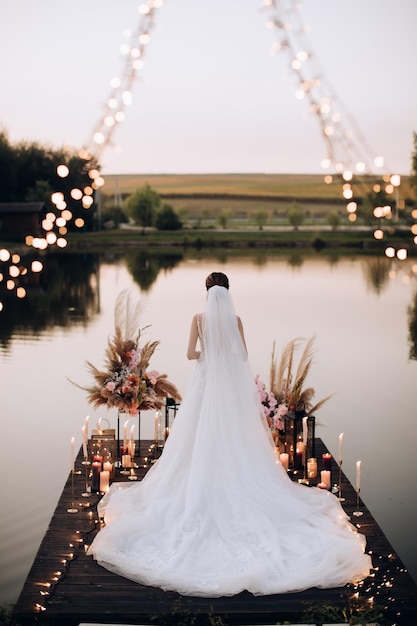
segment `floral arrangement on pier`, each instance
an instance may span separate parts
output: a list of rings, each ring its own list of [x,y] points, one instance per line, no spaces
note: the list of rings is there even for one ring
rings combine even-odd
[[[175,385],[168,380],[167,375],[149,369],[150,360],[160,341],[149,341],[140,346],[141,336],[146,327],[139,329],[138,322],[142,309],[140,302],[133,304],[126,289],[118,296],[115,307],[115,329],[114,336],[109,340],[106,352],[105,367],[102,371],[87,361],[88,368],[92,374],[95,382],[92,386],[84,388],[88,393],[88,402],[95,407],[103,405],[116,408],[120,411],[136,415],[141,410],[160,410],[167,396],[179,401],[181,397]]]
[[[331,394],[313,405],[312,400],[315,394],[314,388],[304,386],[313,362],[313,349],[314,337],[306,341],[297,368],[294,364],[296,350],[301,346],[303,339],[293,339],[284,346],[279,361],[276,354],[274,341],[273,345],[270,370],[270,390],[268,391],[264,382],[256,374],[255,381],[264,414],[266,418],[274,439],[285,430],[285,417],[289,411],[294,411],[301,408],[307,415],[311,415],[333,396]]]

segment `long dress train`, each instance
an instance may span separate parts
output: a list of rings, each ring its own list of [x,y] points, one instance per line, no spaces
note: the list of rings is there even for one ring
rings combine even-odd
[[[176,591],[184,595],[213,597],[233,595],[245,590],[260,595],[300,591],[311,587],[330,588],[361,580],[367,576],[372,566],[370,557],[365,552],[365,539],[351,524],[335,496],[328,492],[293,483],[276,459],[271,438],[261,414],[259,401],[228,289],[216,286],[209,289],[206,310],[201,319],[200,341],[202,350],[185,398],[180,407],[161,457],[139,484],[114,483],[99,504],[99,514],[105,518],[105,525],[96,536],[89,550],[99,564],[111,571],[143,584]]]

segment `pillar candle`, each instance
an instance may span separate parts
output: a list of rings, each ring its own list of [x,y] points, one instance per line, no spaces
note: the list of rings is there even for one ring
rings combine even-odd
[[[129,454],[124,454],[122,457],[122,467],[125,468],[130,468],[131,464],[131,455]]]
[[[317,476],[317,459],[315,458],[309,458],[307,462],[307,474],[308,478],[316,478]]]
[[[97,425],[97,430],[100,435],[102,433],[101,426],[102,418],[99,418]]]
[[[308,417],[306,416],[304,417],[303,418],[303,443],[305,447],[307,444],[307,423]]]
[[[85,460],[88,456],[87,447],[86,428],[84,424],[81,429],[82,433],[82,438],[83,444],[82,442],[83,448],[83,454]]]
[[[92,466],[92,474],[91,491],[94,492],[98,492],[100,489],[100,475],[102,466],[101,461],[95,460],[94,459],[91,468]]]
[[[361,461],[357,461],[356,464],[356,489],[359,493],[360,488],[361,470]]]
[[[85,421],[86,440],[88,443],[89,429],[89,416],[86,416]]]
[[[326,470],[331,470],[331,464],[332,456],[330,453],[326,453],[322,455],[323,469]]]
[[[158,431],[160,412],[156,410],[155,415],[154,434],[154,441],[157,442],[158,440]]]
[[[109,489],[109,471],[105,470],[104,470],[100,472],[100,492],[107,492]]]
[[[130,433],[130,453],[133,458],[134,455],[134,445],[135,447],[134,440],[134,424],[131,428]]]
[[[329,489],[330,488],[331,476],[331,472],[328,470],[322,470],[321,473],[321,483],[322,483],[326,484],[326,488]]]
[[[289,461],[289,457],[288,453],[281,453],[279,456],[279,458],[280,462],[285,470],[288,471]]]
[[[110,473],[112,472],[113,466],[111,462],[107,461],[103,463],[103,469],[104,471],[108,471]]]
[[[123,437],[124,435],[123,443],[124,441],[123,446],[125,448],[127,448],[127,433],[128,419],[124,424],[123,431]]]
[[[339,459],[338,457],[339,464],[342,464],[342,454],[343,438],[344,434],[342,432],[339,436]]]

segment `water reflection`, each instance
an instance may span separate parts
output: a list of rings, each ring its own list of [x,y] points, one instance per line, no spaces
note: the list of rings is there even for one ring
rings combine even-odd
[[[417,291],[414,296],[412,304],[408,308],[408,322],[409,332],[408,336],[409,346],[409,358],[417,361]]]
[[[0,294],[6,307],[1,314],[0,343],[3,349],[7,349],[13,334],[36,336],[43,331],[54,326],[67,327],[77,324],[86,324],[99,310],[98,275],[100,263],[98,254],[59,254],[54,253],[46,255],[42,260],[45,268],[37,277],[36,283],[27,286],[27,294],[24,300],[19,300],[9,292]]]
[[[381,256],[381,257],[366,258],[362,265],[365,278],[368,286],[369,286],[378,294],[380,294],[386,286],[389,280],[389,275],[391,263],[389,259]]]
[[[157,279],[158,275],[161,270],[168,270],[172,269],[182,261],[184,257],[184,253],[180,250],[168,253],[151,254],[147,251],[142,250],[134,252],[130,251],[126,253],[126,263],[128,268],[131,273],[134,280],[140,287],[143,292],[148,292]]]
[[[0,354],[0,375],[5,392],[2,396],[2,432],[0,454],[4,467],[13,469],[1,473],[2,523],[0,530],[0,602],[16,600],[68,475],[68,443],[75,434],[77,445],[81,443],[81,427],[87,413],[96,424],[98,417],[110,417],[114,428],[116,415],[91,411],[82,392],[67,379],[88,385],[85,360],[99,363],[113,327],[115,297],[125,287],[145,300],[150,337],[161,341],[152,366],[167,373],[185,393],[193,366],[184,358],[190,319],[205,300],[204,278],[210,271],[223,269],[231,278],[234,301],[243,319],[252,368],[268,381],[272,342],[276,339],[278,349],[295,337],[317,335],[317,355],[312,382],[319,398],[335,391],[334,399],[320,410],[318,433],[333,453],[337,453],[338,433],[345,432],[346,449],[343,462],[351,481],[357,459],[362,459],[364,499],[398,553],[417,578],[417,547],[415,543],[415,486],[411,464],[417,435],[414,415],[417,402],[416,376],[417,336],[417,269],[410,260],[402,264],[376,257],[357,257],[293,250],[282,253],[256,249],[247,254],[238,249],[187,251],[174,248],[161,255],[154,249],[123,252],[108,250],[100,254],[49,253],[45,258],[45,269],[27,300],[12,301],[0,315],[1,340],[9,349]],[[16,440],[25,471],[16,471],[16,447],[9,443]],[[24,380],[24,398],[32,400],[22,408],[22,376]],[[152,433],[152,415],[147,425]]]

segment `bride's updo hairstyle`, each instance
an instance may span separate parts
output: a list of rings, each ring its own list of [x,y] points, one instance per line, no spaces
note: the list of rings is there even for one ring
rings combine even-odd
[[[229,289],[229,282],[228,277],[224,274],[220,272],[212,272],[206,279],[205,283],[207,291],[212,287],[216,285]]]

